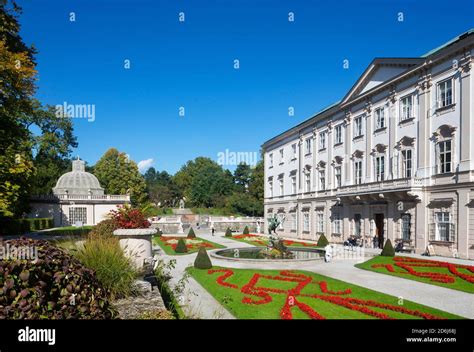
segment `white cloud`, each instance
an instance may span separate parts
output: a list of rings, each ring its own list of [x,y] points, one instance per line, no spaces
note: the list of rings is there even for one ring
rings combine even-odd
[[[153,164],[154,163],[154,159],[151,158],[143,160],[138,163],[138,167],[140,172],[143,173],[149,169]]]

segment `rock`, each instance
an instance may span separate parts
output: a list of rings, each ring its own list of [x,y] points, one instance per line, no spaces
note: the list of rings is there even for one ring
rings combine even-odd
[[[134,283],[134,285],[140,294],[145,294],[152,291],[152,287],[151,283],[143,280],[136,280]]]

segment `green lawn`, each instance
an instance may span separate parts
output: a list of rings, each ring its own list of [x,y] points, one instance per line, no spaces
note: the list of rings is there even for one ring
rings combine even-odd
[[[275,270],[235,269],[214,267],[213,269],[230,270],[232,275],[226,278],[222,278],[223,272],[212,272],[189,267],[188,272],[208,291],[238,319],[280,319],[285,303],[291,301],[287,307],[291,307],[290,311],[294,319],[309,319],[309,317],[300,307],[306,310],[305,305],[324,318],[329,319],[377,319],[378,317],[365,314],[354,307],[367,311],[385,314],[392,318],[405,319],[421,319],[421,317],[408,314],[403,312],[390,310],[380,306],[380,304],[388,304],[393,309],[407,309],[433,315],[439,318],[458,319],[463,318],[443,311],[404,300],[401,306],[398,298],[310,272],[300,271],[292,271],[291,274],[305,274],[307,281],[305,285],[291,280],[288,274]],[[260,277],[254,283],[253,289],[246,293],[240,292],[255,275],[263,275],[267,277]],[[323,292],[319,282],[326,282],[328,291],[343,291],[350,288],[351,292]],[[261,304],[250,304],[245,302],[250,300],[255,301],[262,300],[266,295],[268,302]],[[288,293],[289,290],[293,289],[298,285],[303,288],[298,292]],[[328,302],[323,299],[334,299],[337,303]],[[227,287],[222,284],[236,285],[236,287]],[[221,276],[221,284],[216,282]],[[317,295],[317,297],[311,297],[307,295]],[[364,300],[357,302],[353,299]]]
[[[230,238],[237,241],[249,244],[256,246],[268,246],[268,237],[259,235],[249,235],[237,234],[230,237],[225,238]],[[306,247],[317,248],[316,243],[308,243],[299,241],[295,239],[296,240],[284,240],[284,244],[288,247]]]
[[[191,240],[185,237],[171,236],[153,236],[153,243],[157,244],[163,249],[166,254],[171,255],[184,255],[196,252],[203,246],[208,250],[216,249],[225,247],[216,243],[197,237]],[[186,244],[188,249],[188,253],[176,253],[174,249],[177,241],[180,238],[186,239]],[[194,240],[197,243],[193,243]]]
[[[407,270],[396,265],[393,257],[377,256],[365,262],[354,265],[358,268],[403,278],[418,281],[425,283],[449,288],[470,293],[474,293],[474,283],[471,283],[460,277],[451,274],[448,268],[440,267],[433,267],[413,266],[412,268],[417,272],[421,272],[425,273],[429,272],[445,274],[453,278],[455,282],[449,283],[434,281],[430,278],[416,276],[409,273]],[[458,268],[457,270],[462,274],[469,275],[474,278],[474,273],[465,268]],[[373,267],[373,265],[386,265],[388,264],[392,265],[394,272],[390,272],[386,267]]]

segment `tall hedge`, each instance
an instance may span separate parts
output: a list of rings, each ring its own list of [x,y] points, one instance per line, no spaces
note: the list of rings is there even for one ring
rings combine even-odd
[[[382,251],[380,256],[393,257],[395,256],[395,251],[392,244],[391,243],[390,239],[386,239],[388,240],[386,241]]]
[[[182,238],[180,238],[176,246],[175,251],[177,253],[187,253],[188,251],[187,247],[186,246],[185,240]]]
[[[227,228],[226,232],[225,233],[225,237],[232,237],[232,232],[230,228]]]
[[[329,245],[329,241],[327,239],[324,234],[321,234],[319,238],[317,243],[317,247],[327,247],[325,246]]]
[[[211,269],[212,267],[212,263],[209,257],[205,248],[204,247],[200,247],[198,253],[194,262],[194,267],[200,269]]]
[[[190,227],[187,237],[187,238],[191,239],[196,238],[195,232],[194,231],[192,227]]]
[[[54,222],[52,218],[34,218],[18,219],[2,218],[0,221],[0,235],[21,235],[30,232],[42,230],[52,228],[54,227]]]
[[[247,235],[251,233],[250,232],[248,226],[245,226],[244,231],[243,229],[243,234]]]

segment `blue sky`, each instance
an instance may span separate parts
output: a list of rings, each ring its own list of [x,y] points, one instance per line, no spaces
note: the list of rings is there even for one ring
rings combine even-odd
[[[136,161],[152,159],[154,168],[175,173],[187,160],[206,155],[216,160],[219,152],[258,152],[262,143],[305,119],[343,96],[374,57],[410,57],[419,56],[474,26],[474,1],[465,1],[461,8],[448,1],[402,0],[319,1],[301,0],[198,0],[110,0],[26,1],[18,0],[24,11],[20,19],[24,40],[37,46],[39,78],[38,98],[46,104],[95,104],[95,122],[79,119],[73,121],[80,146],[73,152],[93,165],[109,147],[115,147],[127,153]],[[185,23],[178,22],[178,12],[185,12]],[[289,106],[295,107],[295,116],[288,116]],[[290,10],[295,16],[295,22],[287,21]],[[124,60],[130,60],[131,69],[124,69]],[[178,115],[180,106],[185,107],[185,117]],[[240,60],[240,69],[234,69],[234,59]],[[342,69],[345,58],[349,60],[349,69]],[[403,12],[403,22],[398,21],[398,12]],[[71,12],[75,13],[75,22],[69,21]]]

